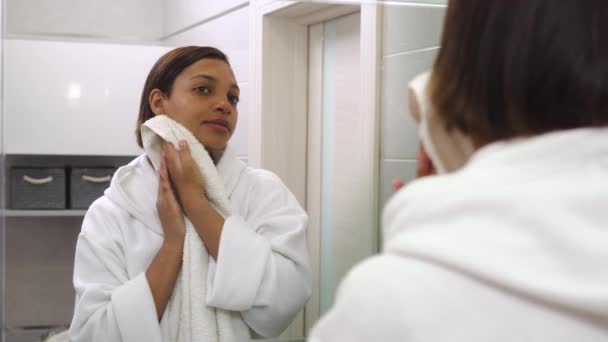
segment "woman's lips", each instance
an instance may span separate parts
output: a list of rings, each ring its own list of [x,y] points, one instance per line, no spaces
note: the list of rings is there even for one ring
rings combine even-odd
[[[215,120],[211,121],[207,121],[203,123],[213,130],[219,133],[229,133],[230,131],[229,126],[228,128],[228,123],[222,120]]]

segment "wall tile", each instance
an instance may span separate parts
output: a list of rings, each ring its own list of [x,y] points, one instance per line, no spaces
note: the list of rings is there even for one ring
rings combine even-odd
[[[228,13],[226,15],[190,29],[184,32],[166,39],[163,43],[172,46],[196,45],[207,46],[213,46],[220,49],[228,55],[233,69],[238,82],[247,82],[249,75],[249,18],[250,8],[247,6],[236,11]]]
[[[197,23],[216,16],[220,14],[236,7],[247,3],[249,1],[243,0],[224,0],[220,1],[214,0],[164,0],[165,26],[165,35],[171,34]],[[230,28],[223,35],[225,39],[230,39],[232,29],[238,29],[239,26],[248,26],[248,21],[237,23],[237,26],[226,26],[225,29]]]
[[[395,54],[403,52],[432,47],[439,45],[445,8],[433,7],[411,6],[389,6],[384,10],[383,27],[383,56]]]
[[[140,40],[157,40],[163,35],[163,0],[88,0],[84,1],[72,0],[6,0],[7,12],[7,30],[8,34],[58,35],[76,35],[81,37],[94,36]]]
[[[415,159],[418,146],[418,137],[416,125],[409,113],[407,95],[408,84],[411,79],[421,72],[431,69],[437,50],[416,52],[411,54],[404,54],[383,59],[382,83],[382,115],[381,152],[382,158],[397,159]]]
[[[80,43],[70,42],[25,40],[7,40],[5,44],[4,95],[4,153],[24,154],[107,155],[136,155],[142,152],[136,144],[134,132],[142,89],[148,73],[157,59],[166,52],[167,47],[136,45]]]

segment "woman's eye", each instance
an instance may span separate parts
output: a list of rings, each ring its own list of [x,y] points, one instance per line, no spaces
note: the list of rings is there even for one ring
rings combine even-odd
[[[233,104],[237,104],[240,100],[241,99],[237,96],[231,95],[228,96],[229,101]]]
[[[201,86],[199,87],[194,88],[194,91],[200,94],[208,94],[210,91],[209,87]]]

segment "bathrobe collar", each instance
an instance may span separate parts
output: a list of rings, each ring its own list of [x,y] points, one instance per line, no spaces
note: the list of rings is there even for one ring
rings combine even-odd
[[[156,207],[158,184],[158,175],[145,154],[142,154],[127,165],[120,168],[114,174],[110,187],[105,191],[104,195],[114,202],[147,227],[156,233],[163,235],[163,231]],[[223,181],[226,195],[230,199],[233,192],[237,185],[242,172],[246,169],[246,165],[238,159],[232,149],[228,146],[222,156],[217,166],[218,172]]]

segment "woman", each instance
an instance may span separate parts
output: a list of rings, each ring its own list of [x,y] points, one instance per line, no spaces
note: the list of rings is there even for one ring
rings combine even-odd
[[[233,215],[224,219],[208,201],[201,186],[203,177],[190,155],[190,147],[182,144],[177,150],[171,145],[165,145],[160,169],[157,173],[145,153],[117,171],[108,190],[89,209],[84,219],[76,250],[74,281],[77,296],[75,310],[70,333],[72,341],[161,341],[160,324],[180,271],[185,231],[184,215],[191,221],[210,257],[206,298],[201,298],[208,306],[239,313],[231,316],[239,340],[249,340],[249,329],[264,337],[278,336],[288,325],[310,296],[311,282],[306,241],[307,216],[294,197],[277,176],[267,171],[248,167],[238,160],[227,144],[236,127],[238,112],[239,89],[226,55],[211,47],[182,47],[169,52],[160,58],[149,73],[143,90],[137,127],[138,144],[142,146],[140,127],[147,120],[157,115],[166,115],[188,129],[211,155],[224,182],[224,189],[229,199]]]
[[[608,2],[588,0],[449,0],[440,50],[427,85],[424,76],[411,83],[416,102],[411,110],[420,112],[421,138],[439,175],[426,177],[404,187],[387,204],[383,217],[385,245],[383,253],[358,265],[343,281],[332,309],[314,328],[310,341],[400,341],[407,342],[438,341],[608,341],[608,89]]]

